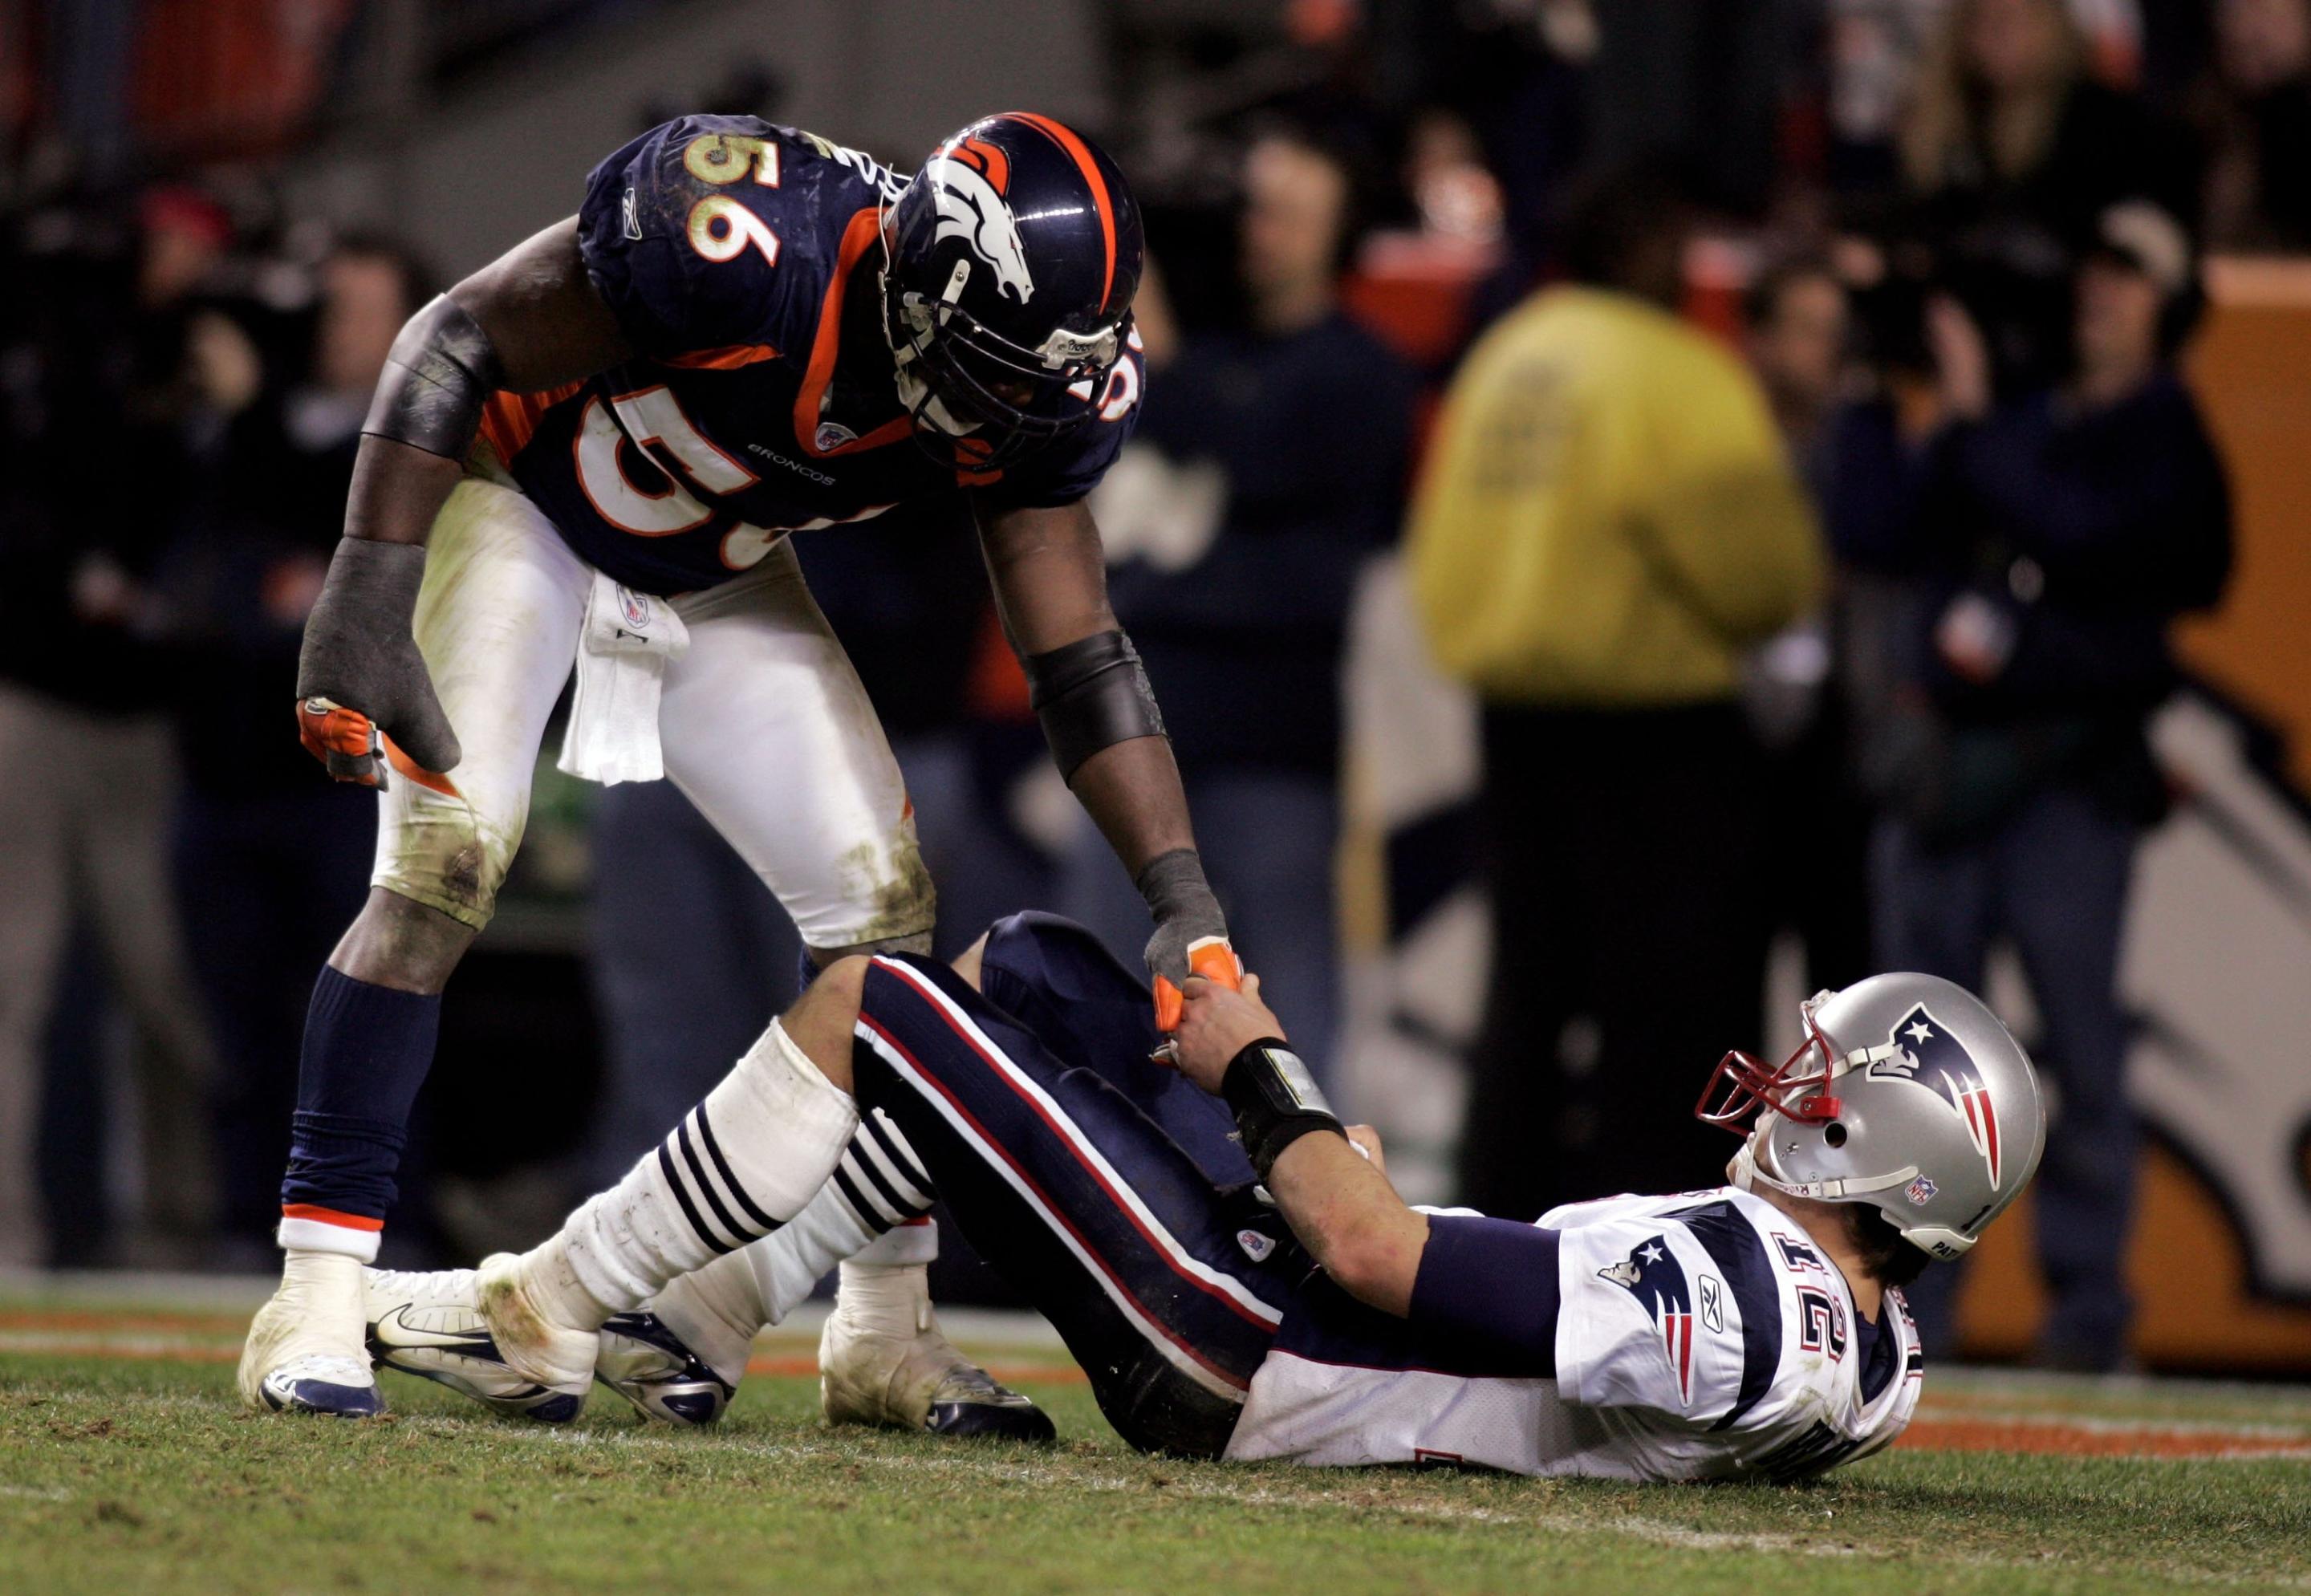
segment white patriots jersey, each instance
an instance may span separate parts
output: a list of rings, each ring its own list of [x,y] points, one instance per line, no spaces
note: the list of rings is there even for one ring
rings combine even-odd
[[[1917,1333],[1898,1292],[1888,1291],[1879,1326],[1865,1335],[1844,1280],[1793,1221],[1764,1200],[1730,1187],[1664,1197],[1623,1197],[1558,1208],[1538,1223],[1558,1233],[1558,1286],[1552,1378],[1455,1372],[1430,1348],[1421,1367],[1383,1347],[1360,1354],[1343,1337],[1285,1331],[1258,1372],[1226,1456],[1339,1466],[1452,1461],[1518,1472],[1658,1481],[1801,1478],[1884,1448],[1907,1426],[1917,1402],[1923,1365]]]

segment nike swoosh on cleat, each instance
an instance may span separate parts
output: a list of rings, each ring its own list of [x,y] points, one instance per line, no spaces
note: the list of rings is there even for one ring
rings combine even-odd
[[[484,1329],[448,1332],[425,1330],[408,1324],[405,1316],[414,1304],[403,1304],[371,1326],[371,1338],[380,1346],[392,1350],[444,1349],[501,1362],[491,1334]]]

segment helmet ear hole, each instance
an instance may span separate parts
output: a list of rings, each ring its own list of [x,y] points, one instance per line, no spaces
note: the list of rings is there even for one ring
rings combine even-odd
[[[1841,1121],[1833,1121],[1825,1126],[1823,1133],[1825,1143],[1833,1149],[1842,1147],[1848,1139],[1848,1132]]]

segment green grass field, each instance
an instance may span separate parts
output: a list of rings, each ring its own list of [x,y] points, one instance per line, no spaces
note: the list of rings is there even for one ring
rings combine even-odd
[[[229,1361],[238,1313],[0,1296],[0,1592],[1305,1592],[1418,1591],[1937,1592],[2111,1592],[2311,1588],[2311,1391],[1947,1380],[1915,1443],[1807,1487],[1645,1488],[1436,1472],[1335,1472],[1147,1460],[1123,1448],[1065,1370],[1022,1382],[1055,1414],[1064,1439],[1054,1450],[970,1445],[822,1426],[813,1382],[789,1372],[807,1343],[779,1344],[717,1434],[647,1428],[605,1394],[579,1425],[559,1432],[497,1420],[423,1382],[388,1375],[393,1417],[363,1426],[249,1416],[233,1402]]]

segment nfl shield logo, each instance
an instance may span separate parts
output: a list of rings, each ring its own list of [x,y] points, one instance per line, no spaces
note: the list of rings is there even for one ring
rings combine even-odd
[[[1914,1206],[1923,1206],[1930,1201],[1936,1196],[1938,1189],[1935,1183],[1930,1177],[1921,1176],[1909,1184],[1905,1193]]]
[[[856,435],[851,430],[832,421],[822,421],[817,427],[814,440],[814,448],[821,454],[830,453],[845,444],[855,440]]]

